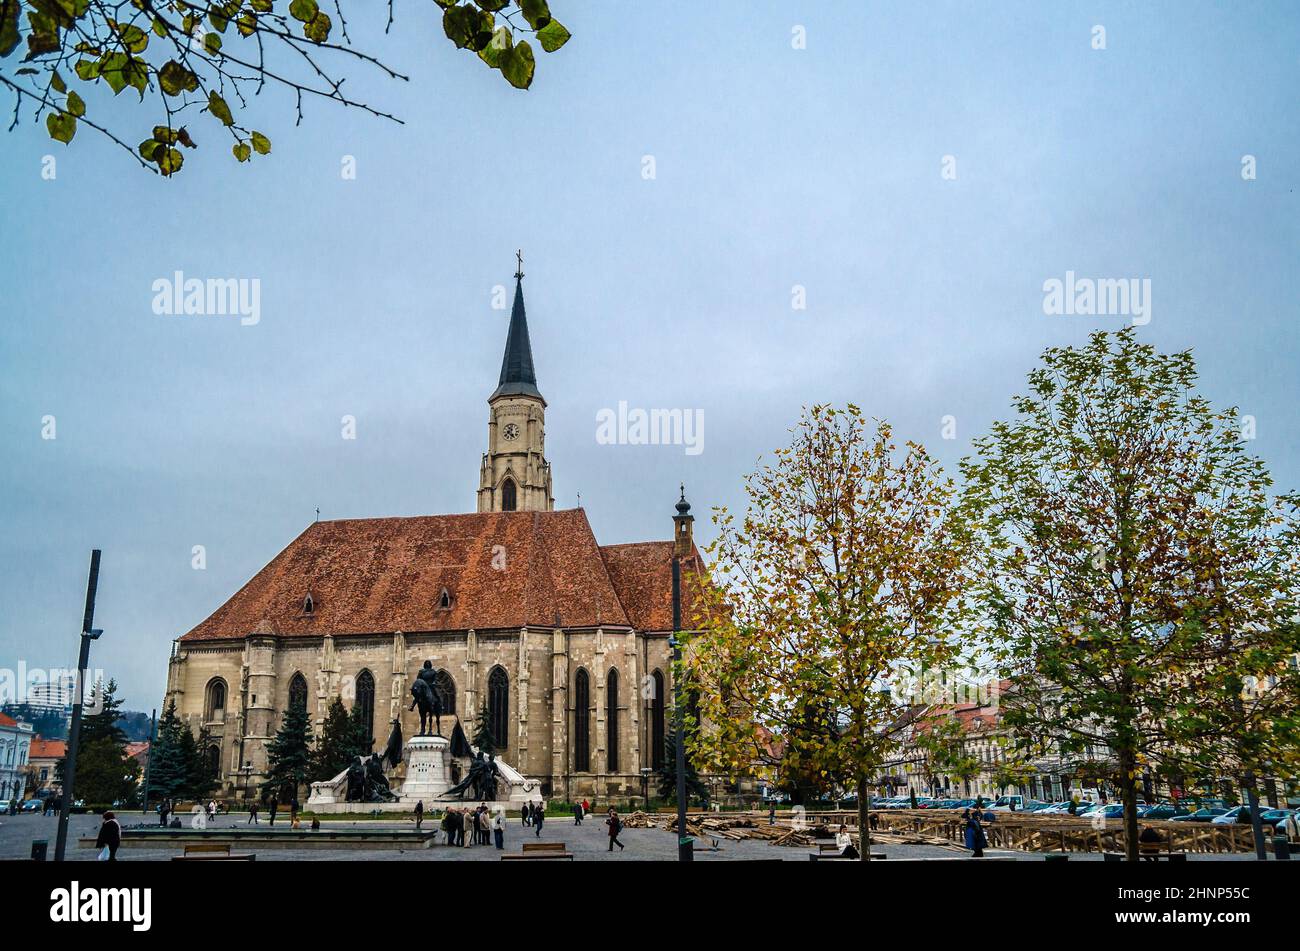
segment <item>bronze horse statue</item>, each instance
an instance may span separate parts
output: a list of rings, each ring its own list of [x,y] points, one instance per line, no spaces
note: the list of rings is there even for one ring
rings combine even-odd
[[[443,709],[441,693],[436,686],[436,673],[433,669],[431,661],[426,660],[411,687],[413,699],[410,710],[419,709],[421,722],[419,736],[429,735],[429,726],[433,727],[437,735],[441,736],[440,719]]]

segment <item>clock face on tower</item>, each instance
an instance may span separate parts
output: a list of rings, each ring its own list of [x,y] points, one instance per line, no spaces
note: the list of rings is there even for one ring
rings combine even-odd
[[[504,439],[508,441],[513,441],[519,436],[519,427],[514,423],[508,423],[504,428],[502,434]]]

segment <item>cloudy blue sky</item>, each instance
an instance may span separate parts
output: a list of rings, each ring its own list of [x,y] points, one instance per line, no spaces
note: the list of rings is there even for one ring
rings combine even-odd
[[[316,101],[295,129],[292,98],[268,90],[248,115],[274,141],[272,156],[236,166],[210,116],[189,120],[199,147],[173,182],[147,174],[86,129],[66,148],[28,123],[0,138],[5,316],[0,334],[0,666],[72,666],[89,549],[104,549],[95,662],[120,679],[129,707],[147,709],[160,701],[170,640],[202,620],[314,519],[471,511],[508,314],[491,307],[493,286],[510,283],[516,247],[524,248],[527,302],[558,506],[582,502],[602,543],[668,537],[677,483],[684,480],[697,512],[740,501],[740,479],[813,401],[855,401],[952,465],[1009,402],[1042,349],[1124,324],[1123,318],[1044,315],[1042,282],[1066,275],[1150,279],[1152,316],[1140,335],[1165,349],[1194,348],[1207,396],[1258,418],[1255,446],[1284,488],[1300,488],[1300,421],[1297,417],[1300,122],[1300,15],[1286,3],[606,2],[551,0],[575,39],[539,62],[534,88],[522,94],[443,39],[432,2],[398,0],[394,33],[382,36],[382,15],[352,14],[352,39],[411,77],[404,84],[349,66],[349,90],[406,120],[401,126]],[[153,314],[153,282],[181,270],[186,276],[260,279],[261,321]],[[596,413],[618,405],[703,410],[705,447],[598,445]],[[86,100],[135,134],[156,122],[153,112],[97,93]],[[357,440],[341,439],[341,416],[357,417]],[[191,569],[192,546],[206,546],[207,570]],[[1242,156],[1256,156],[1257,180],[1242,180]],[[57,178],[41,178],[42,156],[57,156]],[[941,439],[943,416],[957,417],[957,439]],[[806,288],[807,309],[791,308],[793,286]],[[41,439],[44,416],[55,416],[57,439]],[[339,175],[344,156],[355,157],[356,180]],[[1106,49],[1092,49],[1094,25],[1105,26]],[[944,155],[955,158],[956,180],[942,177]]]

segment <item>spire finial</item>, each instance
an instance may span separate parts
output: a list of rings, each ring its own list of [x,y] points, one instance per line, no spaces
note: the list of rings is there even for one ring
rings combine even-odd
[[[522,249],[517,249],[517,270],[515,276],[517,280],[521,280],[524,276],[522,269]]]

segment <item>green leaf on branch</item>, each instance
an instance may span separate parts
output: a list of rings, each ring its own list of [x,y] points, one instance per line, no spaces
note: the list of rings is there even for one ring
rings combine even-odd
[[[289,7],[290,15],[294,18],[305,24],[311,21],[319,12],[319,8],[316,0],[292,0]]]
[[[229,107],[223,98],[213,90],[209,95],[209,101],[208,108],[212,115],[219,119],[227,127],[234,125],[233,117]]]
[[[159,72],[159,79],[163,92],[169,96],[177,96],[186,91],[195,91],[198,87],[198,80],[194,73],[186,67],[175,61],[168,61]]]
[[[252,147],[258,154],[265,155],[270,153],[271,149],[271,142],[266,136],[254,130],[251,134],[251,141]]]
[[[127,78],[125,70],[128,59],[126,54],[118,53],[104,55],[100,64],[100,73],[107,82],[115,95],[121,92],[127,85]]]
[[[232,153],[239,162],[249,162],[251,155],[251,149],[248,143],[238,142],[232,148]]]
[[[177,149],[164,146],[155,153],[155,157],[163,176],[170,176],[180,169],[184,160],[182,153]]]
[[[14,0],[0,0],[4,7],[0,12],[4,16],[0,21],[0,58],[9,56],[19,45],[21,38],[19,31],[19,20],[20,4]]]
[[[206,51],[210,54],[215,55],[219,53],[222,47],[222,40],[219,34],[213,32],[209,32],[204,35],[204,46]]]
[[[570,32],[558,21],[552,19],[547,25],[537,31],[537,37],[544,51],[553,52],[561,48],[571,37]]]
[[[470,3],[463,3],[457,6],[448,8],[444,13],[443,19],[444,33],[460,49],[470,49],[476,52],[483,50],[492,40],[495,22],[493,15],[480,10]]]
[[[512,86],[521,89],[527,89],[531,84],[535,69],[535,62],[534,55],[527,41],[522,41],[508,51],[503,51],[500,61],[499,67],[503,75]]]
[[[519,4],[525,18],[533,29],[539,31],[548,25],[551,21],[547,0],[519,0]]]
[[[318,12],[312,19],[303,25],[303,32],[306,37],[316,43],[323,43],[327,41],[332,27],[332,19],[323,12]]]
[[[502,55],[510,51],[513,44],[511,32],[508,28],[503,26],[496,29],[490,42],[483,49],[478,52],[478,56],[490,67],[494,69],[499,69]]]
[[[47,116],[46,126],[51,138],[66,144],[71,142],[76,132],[77,122],[74,116],[63,113],[50,112]]]
[[[66,110],[75,117],[82,117],[85,113],[85,103],[75,90],[68,92],[66,102]]]

